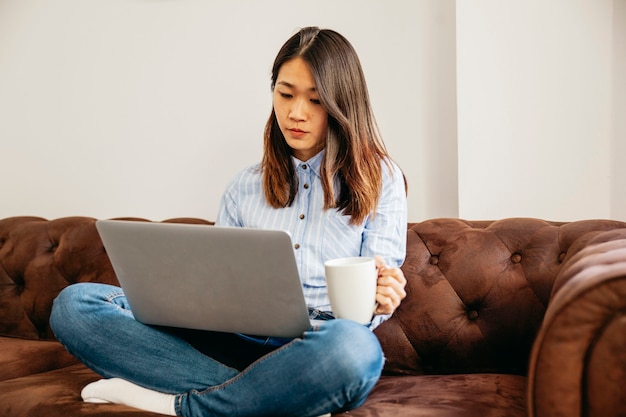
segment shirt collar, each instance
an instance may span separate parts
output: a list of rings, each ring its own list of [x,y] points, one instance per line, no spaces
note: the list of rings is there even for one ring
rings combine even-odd
[[[293,156],[292,155],[292,160],[294,164],[295,171],[301,171],[306,164],[306,170],[309,170],[319,177],[320,173],[321,166],[325,151],[323,150],[305,162],[302,161]]]

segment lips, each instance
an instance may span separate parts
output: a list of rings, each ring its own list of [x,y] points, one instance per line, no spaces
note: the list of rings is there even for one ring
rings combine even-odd
[[[297,128],[288,129],[292,136],[296,138],[299,138],[305,135],[307,132]]]

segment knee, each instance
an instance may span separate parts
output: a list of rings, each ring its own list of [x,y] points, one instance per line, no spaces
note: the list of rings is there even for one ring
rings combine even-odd
[[[62,341],[64,334],[68,331],[75,333],[76,329],[86,325],[93,315],[90,311],[96,309],[99,304],[98,299],[102,302],[106,301],[102,295],[102,291],[111,291],[114,287],[105,284],[83,283],[78,283],[67,286],[63,289],[54,300],[50,317],[50,326],[58,340]]]
[[[326,353],[331,355],[335,358],[334,365],[337,370],[341,370],[348,380],[363,380],[378,379],[382,371],[384,360],[382,349],[378,340],[374,334],[367,327],[351,321],[338,319],[330,321],[325,325],[327,330],[326,341],[328,349]]]
[[[332,385],[334,393],[341,393],[341,401],[338,396],[334,398],[338,410],[348,410],[361,406],[378,380],[382,372],[384,361],[382,349],[375,335],[366,327],[357,323],[345,320],[338,319],[327,322],[319,328],[319,332],[321,337],[322,351],[317,359],[316,366],[322,368],[326,375],[332,375],[332,383],[326,378],[326,383]]]
[[[54,300],[53,303],[51,315],[51,323],[55,323],[67,316],[71,317],[75,314],[80,313],[85,301],[89,296],[89,290],[84,286],[88,286],[91,284],[86,284],[76,283],[78,284],[73,284],[66,287],[60,292]]]
[[[57,339],[62,340],[65,330],[72,327],[71,323],[79,317],[81,317],[79,306],[84,293],[79,286],[81,284],[75,284],[65,287],[57,296],[53,302],[50,318],[50,325]]]

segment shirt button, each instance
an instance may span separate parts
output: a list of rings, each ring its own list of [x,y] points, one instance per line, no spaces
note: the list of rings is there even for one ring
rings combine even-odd
[[[302,167],[302,169],[306,170],[308,168],[306,164],[303,164]]]
[[[300,246],[297,242],[294,246],[295,249],[299,249],[300,247]]]
[[[300,214],[299,218],[301,219],[301,220],[305,218],[305,215],[304,214]]]
[[[305,183],[303,187],[305,188],[303,189],[308,189],[309,188],[309,184],[307,183]]]

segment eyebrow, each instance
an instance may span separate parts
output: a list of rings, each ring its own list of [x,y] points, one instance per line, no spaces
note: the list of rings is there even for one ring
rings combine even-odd
[[[277,85],[282,85],[289,88],[294,88],[296,87],[292,84],[286,81],[279,81],[278,80]],[[316,91],[316,89],[317,88],[313,87],[308,90],[310,91]]]

